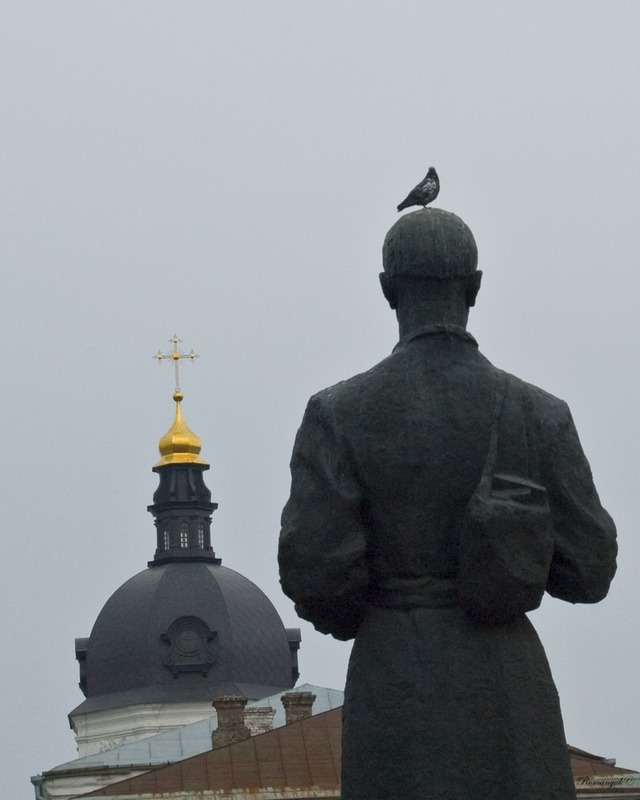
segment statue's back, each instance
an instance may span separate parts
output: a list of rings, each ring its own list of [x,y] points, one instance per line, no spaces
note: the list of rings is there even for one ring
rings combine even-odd
[[[605,596],[615,570],[615,527],[599,500],[566,403],[491,366],[466,330],[466,318],[480,285],[473,238],[460,219],[434,208],[405,216],[386,236],[383,292],[398,314],[401,338],[393,354],[369,371],[316,394],[309,402],[293,451],[291,496],[283,512],[279,557],[283,590],[296,601],[297,612],[322,631],[343,639],[355,638],[345,692],[342,799],[353,800],[569,800],[575,796],[557,695],[542,646],[522,609],[513,607],[509,593],[498,599],[510,622],[481,624],[461,606],[459,571],[463,519],[484,473],[495,423],[496,453],[490,469],[539,485],[548,505],[546,521],[553,538],[553,559],[543,573],[540,589],[572,602],[596,602]]]

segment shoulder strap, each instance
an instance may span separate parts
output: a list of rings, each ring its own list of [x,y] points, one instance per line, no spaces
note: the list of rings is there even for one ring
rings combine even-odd
[[[495,398],[488,450],[481,478],[480,485],[486,487],[487,492],[490,491],[495,465],[497,453],[498,433],[498,428],[504,405],[508,375],[503,370],[498,370],[494,396]]]
[[[524,413],[524,424],[527,453],[527,462],[528,476],[531,480],[539,483],[541,479],[540,460],[539,450],[540,434],[539,425],[535,414],[531,397],[528,391],[525,395],[523,407]]]

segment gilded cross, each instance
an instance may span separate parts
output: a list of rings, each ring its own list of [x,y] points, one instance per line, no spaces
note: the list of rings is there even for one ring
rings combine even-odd
[[[177,393],[181,392],[179,381],[179,360],[189,358],[192,362],[199,356],[192,350],[188,353],[180,352],[179,344],[183,341],[177,337],[177,334],[173,334],[175,335],[168,341],[173,344],[173,352],[163,354],[160,350],[152,357],[158,360],[159,365],[162,360],[169,359],[173,360],[175,373],[175,392]]]

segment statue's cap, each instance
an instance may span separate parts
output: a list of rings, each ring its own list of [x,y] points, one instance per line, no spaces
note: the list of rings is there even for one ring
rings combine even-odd
[[[390,275],[422,277],[451,278],[469,275],[476,271],[478,257],[476,244],[472,233],[468,226],[455,214],[436,208],[424,208],[401,217],[387,233],[383,247],[383,267],[386,273]]]

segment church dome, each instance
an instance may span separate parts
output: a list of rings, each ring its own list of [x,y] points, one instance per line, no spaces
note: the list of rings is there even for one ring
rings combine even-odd
[[[290,649],[287,633],[276,610],[263,592],[244,576],[219,564],[191,561],[154,565],[132,577],[112,595],[99,614],[86,645],[82,683],[87,700],[74,713],[83,713],[126,705],[145,703],[211,701],[215,696],[234,694],[257,699],[291,687],[294,682]]]
[[[88,638],[76,639],[76,657],[80,666],[80,686],[87,699],[70,714],[72,720],[104,719],[104,712],[142,706],[210,708],[214,698],[223,695],[240,695],[254,700],[291,688],[297,679],[297,652],[301,636],[298,629],[286,630],[275,608],[263,592],[247,578],[223,565],[211,546],[211,516],[217,507],[203,478],[209,466],[200,456],[200,438],[187,427],[180,410],[183,397],[177,381],[178,339],[173,336],[174,351],[169,357],[176,363],[175,420],[160,442],[161,459],[152,469],[160,478],[149,509],[155,519],[156,551],[147,568],[123,584],[104,605]],[[103,722],[86,723],[92,729],[85,738],[100,740],[99,747],[106,746]],[[109,729],[112,740],[121,740],[116,713]]]

